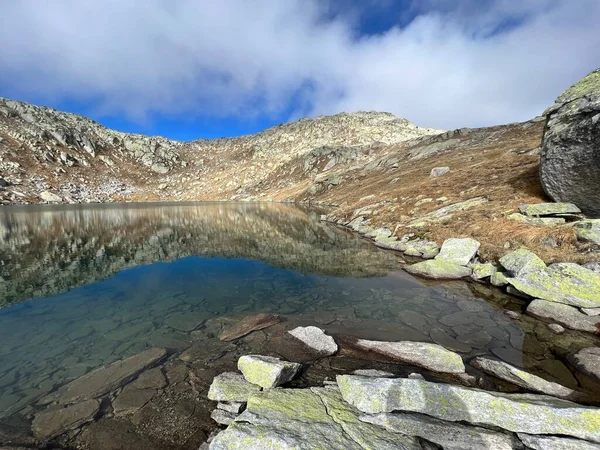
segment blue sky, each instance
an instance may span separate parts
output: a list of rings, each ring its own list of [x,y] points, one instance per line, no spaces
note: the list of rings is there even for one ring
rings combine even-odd
[[[197,0],[103,0],[59,0],[52,2],[24,0],[1,3],[3,25],[0,29],[0,96],[46,105],[88,116],[112,128],[185,140],[247,134],[297,118],[357,110],[386,110],[423,126],[449,128],[490,125],[528,119],[541,113],[565,88],[598,66],[600,59],[600,1],[594,0],[226,0],[218,2]]]

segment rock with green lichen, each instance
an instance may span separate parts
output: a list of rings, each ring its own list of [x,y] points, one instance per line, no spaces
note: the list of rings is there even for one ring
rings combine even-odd
[[[489,263],[477,263],[471,265],[472,273],[471,277],[476,280],[484,279],[490,277],[497,272],[497,268],[493,264]]]
[[[292,380],[301,368],[301,364],[285,361],[274,357],[258,355],[244,355],[238,361],[238,368],[243,374],[246,380],[265,389],[277,387]]]
[[[404,435],[423,438],[438,445],[445,450],[484,449],[507,450],[518,449],[516,439],[511,434],[494,431],[483,428],[443,421],[426,415],[411,413],[384,413],[373,415],[364,415],[359,418],[365,422],[381,426],[390,431],[400,433]]]
[[[366,448],[420,450],[421,446],[416,439],[396,433],[390,432],[378,426],[362,422],[358,418],[361,413],[350,405],[344,402],[337,388],[313,388],[311,389],[272,389],[253,396],[249,400],[247,408],[227,429],[216,436],[210,444],[210,450],[242,449],[246,450],[279,449],[334,449],[361,450]]]
[[[494,286],[500,287],[505,286],[508,284],[507,278],[505,273],[501,272],[497,272],[493,273],[490,278],[490,283]]]
[[[550,227],[565,224],[566,222],[565,218],[555,217],[529,217],[523,214],[518,213],[514,213],[507,216],[507,219],[512,220],[533,225],[546,226]]]
[[[405,269],[409,273],[427,278],[438,279],[458,279],[471,276],[472,270],[469,268],[444,259],[433,259],[406,266]]]
[[[588,219],[576,223],[575,226],[578,239],[585,242],[591,242],[599,246],[600,246],[600,219]]]
[[[575,203],[585,213],[592,217],[600,217],[600,157],[600,75],[600,68],[588,75],[564,92],[546,112],[547,122],[543,138],[540,165],[540,176],[542,185],[546,193],[555,201]]]
[[[546,264],[536,255],[532,252],[526,249],[522,248],[504,255],[500,260],[500,264],[508,271],[511,276],[518,277],[523,276],[530,272],[534,272],[546,269]]]
[[[584,314],[574,307],[560,303],[552,302],[538,299],[531,302],[527,308],[527,313],[532,316],[540,319],[554,321],[570,329],[595,333],[597,329],[598,318]]]
[[[502,361],[492,359],[488,357],[478,357],[470,362],[471,365],[486,373],[525,389],[565,399],[580,401],[584,399],[585,395],[557,383],[551,382]]]
[[[462,373],[466,370],[460,355],[446,349],[440,345],[429,343],[405,341],[392,342],[358,339],[355,344],[357,347],[387,356],[398,361],[427,369],[435,372],[450,373]]]
[[[553,436],[547,436],[531,435],[522,433],[518,433],[518,437],[525,446],[529,449],[536,450],[600,450],[600,445],[578,439]]]
[[[422,239],[418,238],[418,239],[409,240],[406,244],[406,248],[404,251],[405,254],[409,256],[421,257],[425,259],[430,259],[436,256],[439,252],[439,246],[435,242]]]
[[[210,400],[222,402],[247,402],[250,395],[260,391],[260,387],[247,381],[242,374],[232,372],[225,372],[215,377],[209,389],[208,396]]]
[[[477,253],[480,246],[479,242],[470,238],[450,238],[443,243],[439,253],[436,257],[436,261],[441,259],[465,266],[474,258]]]
[[[575,263],[556,263],[543,270],[534,271],[506,280],[520,292],[532,297],[573,306],[591,308],[600,307],[600,275]]]
[[[481,426],[498,427],[509,431],[533,434],[551,434],[569,436],[600,443],[600,408],[586,407],[572,402],[543,395],[529,394],[510,394],[493,392],[453,385],[410,379],[373,378],[348,375],[339,375],[337,380],[343,399],[365,413],[374,414],[402,411],[426,414],[447,421],[472,423]]]
[[[526,204],[520,205],[519,209],[522,214],[532,217],[548,216],[564,214],[578,214],[582,212],[577,206],[571,203],[539,203],[535,204]]]
[[[442,222],[451,219],[453,213],[458,212],[482,205],[488,202],[488,199],[484,197],[478,197],[443,207],[436,210],[410,223],[407,227],[414,228],[421,228],[426,226],[429,224]]]

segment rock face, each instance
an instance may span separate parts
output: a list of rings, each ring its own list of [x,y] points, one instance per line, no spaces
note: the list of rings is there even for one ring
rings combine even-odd
[[[600,199],[597,194],[600,190],[600,68],[591,73],[560,95],[553,106],[546,111],[547,123],[543,138],[540,169],[541,182],[546,193],[555,201],[574,203],[585,213],[593,217],[600,217]]]
[[[350,375],[337,376],[338,384],[344,400],[366,413],[373,414],[400,411],[414,412],[433,416],[446,421],[457,422],[461,421],[486,426],[493,426],[520,433],[565,435],[600,443],[600,409],[588,407],[550,397],[530,394],[506,394],[445,384],[438,384],[420,380],[359,377]]]
[[[281,360],[273,357],[257,355],[244,355],[238,361],[238,368],[243,374],[247,381],[266,389],[277,387],[292,380],[301,368],[301,364]]]
[[[451,373],[463,373],[465,369],[462,359],[459,355],[446,349],[441,346],[436,344],[404,341],[400,342],[393,342],[373,341],[360,339],[355,343],[358,347],[385,355],[398,361],[425,368],[436,372]]]
[[[320,353],[327,356],[333,355],[338,351],[338,347],[333,338],[325,334],[320,328],[313,326],[309,326],[305,327],[298,327],[289,331],[290,334],[301,341],[308,346],[316,350]]]

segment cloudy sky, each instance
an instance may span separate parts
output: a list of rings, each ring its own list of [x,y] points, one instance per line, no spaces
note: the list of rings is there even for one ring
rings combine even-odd
[[[111,0],[1,1],[0,54],[0,95],[87,115],[110,127],[183,139],[239,135],[301,117],[360,110],[388,111],[424,126],[447,128],[482,126],[529,119],[541,113],[562,90],[600,65],[600,0]]]

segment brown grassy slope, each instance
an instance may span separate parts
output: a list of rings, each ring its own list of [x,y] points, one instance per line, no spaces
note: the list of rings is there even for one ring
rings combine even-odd
[[[383,201],[390,203],[372,208],[377,213],[371,217],[371,225],[390,227],[399,236],[412,232],[440,243],[451,237],[471,237],[481,242],[481,254],[484,260],[496,260],[509,251],[523,246],[532,250],[547,262],[564,261],[586,262],[598,258],[598,253],[577,242],[573,227],[569,224],[553,228],[525,224],[506,219],[507,215],[517,211],[520,204],[550,201],[544,194],[538,178],[539,158],[534,149],[539,148],[544,124],[537,122],[526,127],[519,125],[502,127],[477,143],[471,142],[468,134],[457,147],[422,159],[407,158],[407,149],[401,146],[390,147],[386,152],[391,155],[399,154],[402,159],[396,168],[386,168],[371,173],[361,169],[344,173],[345,181],[310,200],[340,205],[331,213],[340,218],[351,219],[354,209]],[[417,231],[406,228],[407,224],[440,207],[483,195],[490,200],[487,204],[456,214],[446,223],[430,224]],[[448,165],[452,172],[437,178],[430,178],[431,168]],[[292,196],[294,188],[279,192],[279,199]],[[415,206],[416,201],[425,198],[432,198],[433,202]],[[295,191],[296,199],[307,199],[305,192]],[[312,183],[305,183],[295,187],[303,190]],[[448,197],[446,202],[435,202],[439,197]]]

